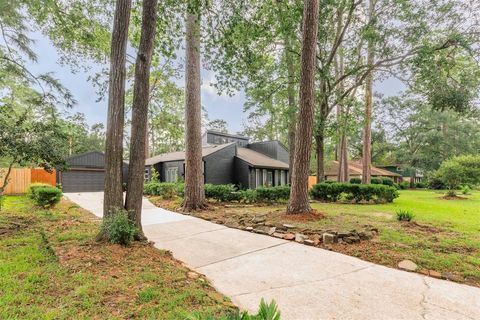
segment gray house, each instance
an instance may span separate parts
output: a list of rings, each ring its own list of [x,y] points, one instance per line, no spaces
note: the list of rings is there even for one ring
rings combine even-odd
[[[242,188],[255,188],[259,186],[275,186],[288,184],[289,155],[287,150],[279,141],[270,141],[249,143],[249,138],[238,135],[234,135],[213,131],[207,131],[202,138],[203,147],[202,152],[204,182],[214,184],[235,184]],[[145,179],[151,179],[152,167],[159,173],[161,182],[174,182],[184,177],[185,171],[184,161],[185,157],[185,151],[162,154],[146,160]]]

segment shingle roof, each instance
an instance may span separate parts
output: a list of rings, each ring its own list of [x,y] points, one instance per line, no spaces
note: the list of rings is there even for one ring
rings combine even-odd
[[[145,165],[153,165],[157,163],[164,162],[185,160],[185,151],[177,151],[179,152],[174,152],[162,154],[146,159]],[[216,145],[210,145],[202,148],[202,157],[207,156],[228,146],[235,143],[226,143],[228,144]]]
[[[363,170],[361,161],[349,161],[348,163],[349,171],[349,175],[362,175]],[[371,176],[380,176],[401,177],[400,174],[395,173],[372,166],[371,167]],[[336,176],[338,173],[338,168],[339,164],[338,161],[333,161],[326,165],[325,176]]]
[[[287,169],[290,167],[287,163],[271,158],[253,150],[246,148],[237,147],[237,157],[255,167],[275,168],[282,169]]]

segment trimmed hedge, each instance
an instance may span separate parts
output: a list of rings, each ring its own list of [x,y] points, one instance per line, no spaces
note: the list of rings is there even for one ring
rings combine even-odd
[[[238,201],[239,196],[237,195],[235,186],[233,184],[219,185],[209,184],[205,184],[204,188],[205,190],[205,197],[208,198],[215,199],[215,200],[224,202],[229,201]]]
[[[144,184],[144,194],[151,195],[155,195],[160,196],[164,199],[172,199],[177,193],[177,184],[173,183],[149,182]]]
[[[350,181],[351,184],[361,184],[361,178],[351,178]]]
[[[49,208],[54,206],[59,203],[63,195],[62,190],[58,189],[58,188],[47,185],[41,186],[37,185],[29,187],[29,193],[30,197],[34,200],[37,205],[44,208]]]
[[[290,196],[290,187],[288,186],[276,186],[274,187],[260,187],[255,190],[257,195],[257,199],[260,201],[266,201],[268,202],[284,200],[288,200]]]
[[[29,185],[27,192],[28,197],[32,198],[30,199],[35,199],[35,194],[37,189],[48,187],[52,187],[51,185],[42,183],[33,183]]]
[[[314,185],[311,191],[311,195],[314,199],[329,202],[335,202],[342,198],[356,202],[366,201],[367,202],[373,201],[377,203],[380,202],[391,202],[398,197],[398,192],[395,187],[378,184],[362,184],[340,183],[327,184],[323,183],[319,183]]]

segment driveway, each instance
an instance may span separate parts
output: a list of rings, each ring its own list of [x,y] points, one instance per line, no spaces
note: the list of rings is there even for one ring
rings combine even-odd
[[[471,319],[480,319],[480,288],[473,287],[402,271],[370,263],[348,256],[275,238],[229,228],[196,218],[172,212],[156,207],[144,198],[143,204],[142,222],[146,236],[159,248],[172,251],[173,255],[198,272],[206,275],[220,292],[230,297],[236,305],[251,312],[255,312],[262,297],[268,301],[274,299],[278,303],[283,320],[294,319],[306,320],[311,319],[430,319],[434,320]],[[65,194],[72,201],[101,217],[103,193]]]

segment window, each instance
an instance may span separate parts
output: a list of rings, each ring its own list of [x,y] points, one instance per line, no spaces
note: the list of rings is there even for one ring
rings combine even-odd
[[[275,170],[275,186],[281,185],[280,184],[280,172],[279,170]]]
[[[261,179],[260,170],[258,169],[256,169],[255,172],[256,179],[256,183],[255,187],[257,187],[261,186]]]
[[[268,170],[264,169],[262,171],[262,185],[265,186],[266,186],[267,182],[267,171]]]
[[[144,180],[146,181],[150,180],[150,172],[149,168],[146,168],[144,171]]]
[[[286,183],[286,179],[285,175],[286,171],[282,170],[281,170],[280,185],[284,185]]]
[[[173,168],[168,168],[166,174],[166,182],[176,182],[178,178],[178,168],[176,167],[171,167]]]
[[[291,182],[289,180],[289,175],[287,170],[286,173],[286,183],[287,185]]]
[[[267,171],[267,178],[266,185],[269,187],[273,186],[273,171]]]

